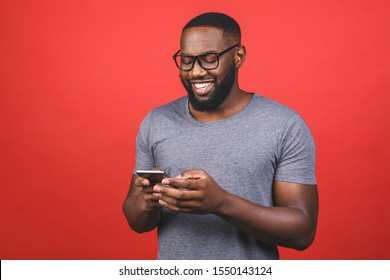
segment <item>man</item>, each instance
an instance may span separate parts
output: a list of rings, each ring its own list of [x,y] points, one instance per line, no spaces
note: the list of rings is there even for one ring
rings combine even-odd
[[[259,95],[241,90],[238,84],[238,69],[243,65],[246,55],[245,47],[241,45],[241,33],[237,22],[227,15],[216,13],[206,13],[193,18],[183,29],[180,44],[180,50],[173,56],[180,71],[180,78],[189,95],[151,111],[142,123],[137,138],[137,153],[135,170],[157,168],[166,172],[171,177],[156,185],[133,174],[129,193],[123,205],[123,210],[131,228],[137,232],[146,232],[158,228],[158,259],[279,259],[277,245],[303,250],[311,244],[315,235],[318,207],[316,182],[314,173],[315,149],[311,133],[304,122],[295,111]]]

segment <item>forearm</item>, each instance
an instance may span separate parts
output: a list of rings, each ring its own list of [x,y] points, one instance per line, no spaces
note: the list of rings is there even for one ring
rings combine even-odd
[[[262,206],[232,194],[222,188],[203,170],[190,170],[182,173],[181,178],[170,178],[162,180],[162,186],[155,186],[154,190],[158,195],[161,205],[172,211],[184,213],[203,214],[213,213],[221,217],[240,230],[247,233],[260,241],[270,244],[283,246],[302,250],[306,248],[312,243],[316,228],[318,208],[318,199],[316,186],[288,182],[274,181],[273,190],[274,207]]]
[[[130,227],[135,231],[139,233],[147,232],[153,230],[158,224],[160,220],[161,216],[161,208],[156,208],[148,209],[146,204],[144,200],[141,195],[131,195],[126,198],[123,204],[123,211]]]
[[[234,226],[261,241],[270,244],[302,250],[306,248],[312,243],[315,232],[315,224],[308,215],[299,209],[291,207],[265,207],[251,202],[228,193],[224,202],[216,214],[223,218]]]

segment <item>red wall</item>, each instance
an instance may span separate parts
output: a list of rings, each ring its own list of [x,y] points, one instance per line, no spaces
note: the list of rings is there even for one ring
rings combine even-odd
[[[153,259],[156,255],[156,233],[139,235],[129,230],[121,210],[121,204],[127,192],[134,160],[135,136],[141,119],[151,108],[168,102],[185,94],[178,78],[178,72],[171,57],[178,48],[181,27],[193,16],[205,11],[220,11],[233,15],[241,25],[248,56],[240,75],[241,87],[267,96],[298,110],[308,123],[315,137],[318,153],[317,167],[320,201],[318,233],[312,246],[304,252],[281,249],[282,259],[390,259],[389,203],[389,122],[390,58],[389,54],[390,6],[388,1],[365,0],[281,1],[182,1],[74,0],[42,1],[2,0],[0,4],[0,188],[0,259]]]

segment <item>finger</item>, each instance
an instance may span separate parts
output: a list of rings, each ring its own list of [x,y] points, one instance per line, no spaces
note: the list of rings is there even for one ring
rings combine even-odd
[[[141,192],[145,194],[152,194],[153,192],[153,188],[149,186],[147,187],[142,187]]]
[[[141,192],[148,194],[150,194],[154,193],[154,186],[153,186],[147,185],[149,186],[142,186]]]
[[[181,178],[196,179],[203,178],[205,175],[205,171],[201,170],[187,170],[185,171],[184,171],[180,174]]]
[[[158,198],[152,195],[145,195],[144,198],[145,202],[147,202],[148,204],[159,203],[157,202],[161,199],[159,198]]]
[[[187,200],[179,199],[172,197],[164,195],[161,195],[160,197],[160,201],[162,201],[166,203],[168,205],[170,205],[181,208],[197,209],[201,206],[201,202],[199,199],[195,199]]]
[[[135,185],[138,187],[148,186],[150,185],[150,181],[141,177],[138,177],[135,182]]]
[[[148,209],[152,209],[161,208],[162,206],[159,202],[159,200],[157,199],[151,198],[147,198],[149,199],[145,199],[146,204]]]
[[[197,199],[199,196],[199,192],[194,190],[185,189],[181,188],[171,187],[171,185],[166,186],[164,185],[155,185],[153,189],[154,192],[159,194],[181,200],[188,200]]]
[[[179,207],[175,205],[169,204],[162,200],[160,200],[159,203],[159,205],[168,209],[174,212],[183,213],[196,213],[195,209],[183,207]]]
[[[162,185],[165,186],[170,186],[174,188],[186,190],[187,189],[196,189],[194,183],[196,180],[191,179],[187,178],[183,179],[184,178],[165,178],[164,180],[163,178]]]

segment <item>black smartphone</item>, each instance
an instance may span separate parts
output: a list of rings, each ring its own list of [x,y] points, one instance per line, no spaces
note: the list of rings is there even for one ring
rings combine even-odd
[[[136,174],[141,177],[147,179],[152,183],[160,183],[164,177],[165,175],[164,171],[160,170],[136,170]]]

